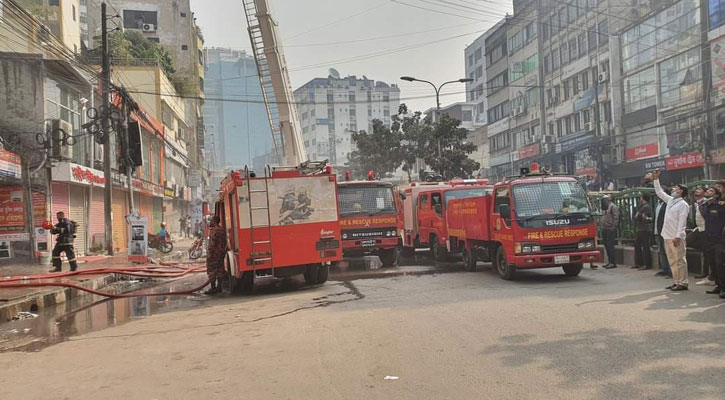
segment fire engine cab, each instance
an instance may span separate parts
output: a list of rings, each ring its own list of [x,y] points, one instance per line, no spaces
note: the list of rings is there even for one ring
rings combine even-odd
[[[494,185],[492,194],[450,201],[447,210],[448,251],[462,251],[464,264],[469,271],[475,269],[477,260],[492,261],[497,271],[503,279],[513,279],[517,270],[539,268],[562,267],[566,275],[575,276],[581,272],[583,264],[601,261],[601,255],[597,248],[597,231],[593,212],[585,192],[574,176],[550,174],[546,171],[540,171],[537,162],[529,168],[523,168],[521,176],[508,178]]]
[[[264,176],[259,177],[247,168],[242,171],[233,171],[222,181],[218,200],[215,211],[227,233],[229,247],[224,267],[229,271],[231,291],[252,291],[255,280],[261,278],[283,278],[303,273],[307,284],[319,284],[327,280],[331,263],[341,260],[340,227],[336,197],[336,177],[326,162],[308,162],[296,167],[265,167]]]
[[[374,172],[370,170],[367,181],[351,181],[349,172],[345,172],[345,181],[338,182],[338,190],[337,194],[341,229],[343,254],[346,258],[369,254],[373,254],[379,256],[383,266],[394,266],[397,262],[399,239],[399,210],[398,197],[395,192],[393,184],[389,182],[375,181]]]
[[[440,182],[434,183],[413,183],[404,191],[403,208],[404,227],[403,236],[403,255],[412,256],[417,248],[429,248],[433,257],[440,261],[445,260],[448,254],[447,247],[448,236],[446,212],[449,202],[455,199],[460,199],[486,195],[492,193],[492,187],[487,179],[468,179],[464,180],[453,180],[447,183]]]

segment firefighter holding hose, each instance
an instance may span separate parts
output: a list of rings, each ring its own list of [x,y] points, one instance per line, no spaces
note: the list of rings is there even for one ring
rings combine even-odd
[[[226,255],[227,246],[226,233],[224,227],[220,226],[220,218],[217,216],[212,216],[210,223],[210,228],[208,248],[206,261],[207,273],[211,283],[211,288],[204,293],[207,294],[214,294],[222,292],[222,285],[227,277],[226,271],[224,269],[224,259]]]
[[[53,268],[48,272],[62,272],[62,267],[61,253],[65,252],[65,254],[69,262],[71,271],[76,271],[77,265],[73,244],[76,231],[76,223],[66,218],[63,211],[57,212],[58,223],[54,226],[48,221],[45,228],[50,230],[51,234],[57,235],[56,244],[52,251],[52,262]]]

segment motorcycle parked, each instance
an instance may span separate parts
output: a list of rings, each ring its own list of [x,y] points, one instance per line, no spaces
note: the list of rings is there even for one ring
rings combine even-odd
[[[193,260],[200,258],[204,255],[205,245],[205,239],[199,235],[195,240],[188,252],[189,254],[189,258]]]
[[[164,238],[158,236],[154,234],[148,234],[148,246],[161,252],[167,254],[173,251],[173,244],[169,235]]]

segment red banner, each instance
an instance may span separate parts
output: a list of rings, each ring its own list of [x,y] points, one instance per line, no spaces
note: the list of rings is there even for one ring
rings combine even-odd
[[[703,154],[699,153],[690,153],[667,157],[666,160],[666,168],[668,171],[673,170],[701,167],[704,165],[705,161]]]
[[[536,156],[540,154],[540,148],[538,143],[537,143],[523,147],[518,150],[519,156],[519,160],[528,158]]]
[[[626,149],[626,160],[634,160],[652,157],[659,155],[659,144],[655,142]]]
[[[4,187],[0,188],[0,232],[25,232],[25,221],[24,194],[23,187]],[[45,208],[46,206],[45,195],[34,191],[33,196],[33,211],[35,226],[41,227],[46,218]]]

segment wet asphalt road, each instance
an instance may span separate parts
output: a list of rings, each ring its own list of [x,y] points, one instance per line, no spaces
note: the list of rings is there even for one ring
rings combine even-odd
[[[126,314],[123,307],[92,307],[74,316],[76,322],[66,326],[67,336],[57,327],[59,340],[22,351],[0,353],[2,398],[36,399],[91,398],[124,399],[197,399],[201,398],[306,399],[725,399],[725,301],[704,294],[705,288],[694,287],[688,292],[671,293],[662,289],[669,281],[630,269],[585,271],[577,278],[566,278],[559,269],[523,272],[515,282],[503,281],[490,270],[468,273],[456,269],[451,273],[335,282],[312,288],[304,287],[297,281],[285,281],[281,285],[261,287],[254,295],[178,299],[162,314],[141,309],[164,310],[160,302],[129,304],[138,311],[120,324],[107,323]],[[94,321],[108,321],[97,330],[93,329]]]

